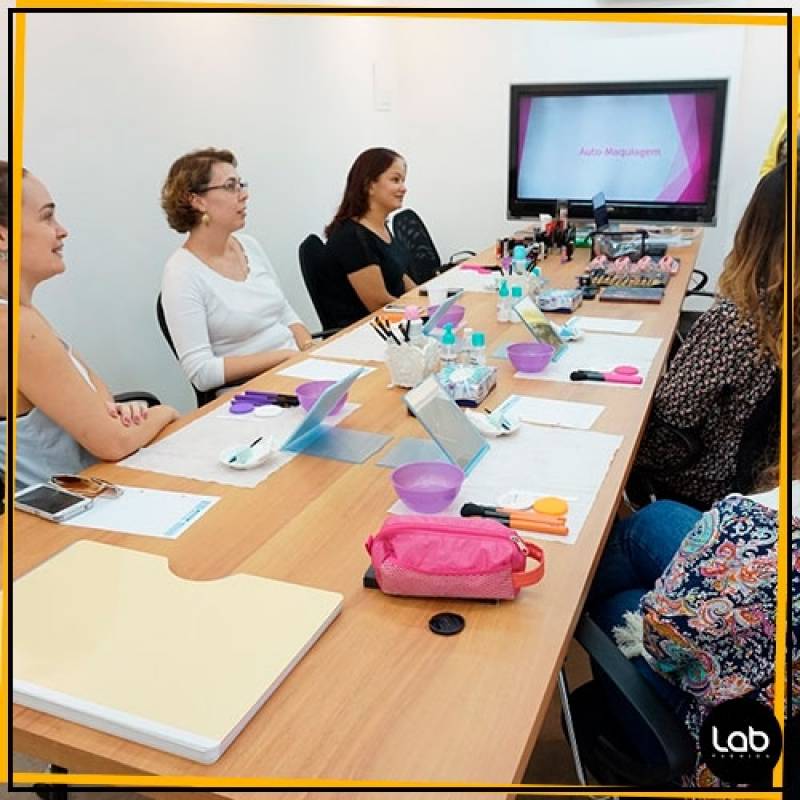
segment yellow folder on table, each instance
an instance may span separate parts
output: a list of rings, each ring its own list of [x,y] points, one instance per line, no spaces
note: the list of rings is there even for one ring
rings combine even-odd
[[[342,596],[336,593],[240,573],[215,581],[187,581],[172,574],[164,557],[90,541],[78,541],[15,581],[13,591],[13,690],[15,702],[84,725],[204,763],[214,763],[341,610]]]

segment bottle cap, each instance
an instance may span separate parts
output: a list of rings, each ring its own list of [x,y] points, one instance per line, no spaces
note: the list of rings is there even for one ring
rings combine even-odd
[[[540,267],[536,266],[532,268],[532,274],[536,276],[537,277],[541,277],[541,271]]]
[[[514,286],[511,290],[511,296],[515,298],[521,298],[523,294],[522,286]]]
[[[441,339],[441,343],[444,345],[450,345],[455,344],[456,340],[455,334],[452,327],[452,323],[447,323],[445,326],[444,332]]]
[[[523,245],[517,245],[513,248],[512,255],[513,260],[525,260],[527,256],[526,249]]]
[[[501,297],[505,297],[509,295],[509,292],[507,282],[502,279],[498,292]]]
[[[477,331],[472,333],[471,342],[473,347],[485,347],[485,333]]]

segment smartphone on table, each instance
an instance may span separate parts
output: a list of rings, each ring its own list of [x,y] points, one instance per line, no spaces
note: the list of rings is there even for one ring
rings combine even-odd
[[[43,483],[28,487],[16,493],[14,499],[15,507],[21,510],[55,522],[61,522],[77,515],[92,507],[94,500],[57,487],[47,483]]]

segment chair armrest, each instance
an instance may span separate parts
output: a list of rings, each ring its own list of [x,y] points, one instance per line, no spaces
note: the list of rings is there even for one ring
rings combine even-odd
[[[692,272],[692,276],[697,276],[697,280],[695,284],[688,287],[686,293],[685,297],[694,296],[714,297],[715,293],[708,291],[704,291],[704,287],[707,285],[709,278],[708,274],[702,270],[695,268]]]
[[[702,449],[702,444],[698,436],[691,432],[678,427],[673,424],[663,420],[654,415],[651,424],[655,427],[657,425],[660,431],[675,439],[685,450],[685,455],[668,465],[660,464],[652,466],[637,464],[637,468],[648,474],[656,476],[660,474],[669,475],[681,471],[694,464],[700,456]]]
[[[326,329],[319,331],[314,332],[310,335],[312,339],[325,339],[339,332],[342,328],[332,328],[330,329]]]
[[[643,768],[640,762],[630,758],[626,766],[631,775],[641,771],[643,784],[658,785],[673,782],[692,769],[695,763],[697,745],[683,723],[647,683],[637,669],[621,652],[616,645],[588,615],[584,614],[575,630],[575,637],[598,667],[637,713],[664,753],[667,760],[667,765],[660,770],[653,765]],[[619,762],[626,757],[608,745],[609,757]]]
[[[160,404],[160,400],[153,394],[145,391],[130,391],[132,392],[127,392],[115,394],[114,397],[115,402],[119,403],[123,403],[139,401],[144,401],[149,408]]]
[[[451,255],[447,263],[443,267],[449,268],[461,263],[471,257],[476,255],[475,251],[465,249],[457,251]]]

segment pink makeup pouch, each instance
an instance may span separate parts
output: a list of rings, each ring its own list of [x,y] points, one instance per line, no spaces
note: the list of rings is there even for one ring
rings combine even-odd
[[[379,531],[365,542],[380,590],[392,595],[481,599],[514,599],[523,587],[540,582],[544,572],[544,553],[536,544],[522,540],[517,533],[495,520],[479,518],[461,518],[415,515],[392,515],[384,521]],[[535,563],[526,571],[529,558]]]

